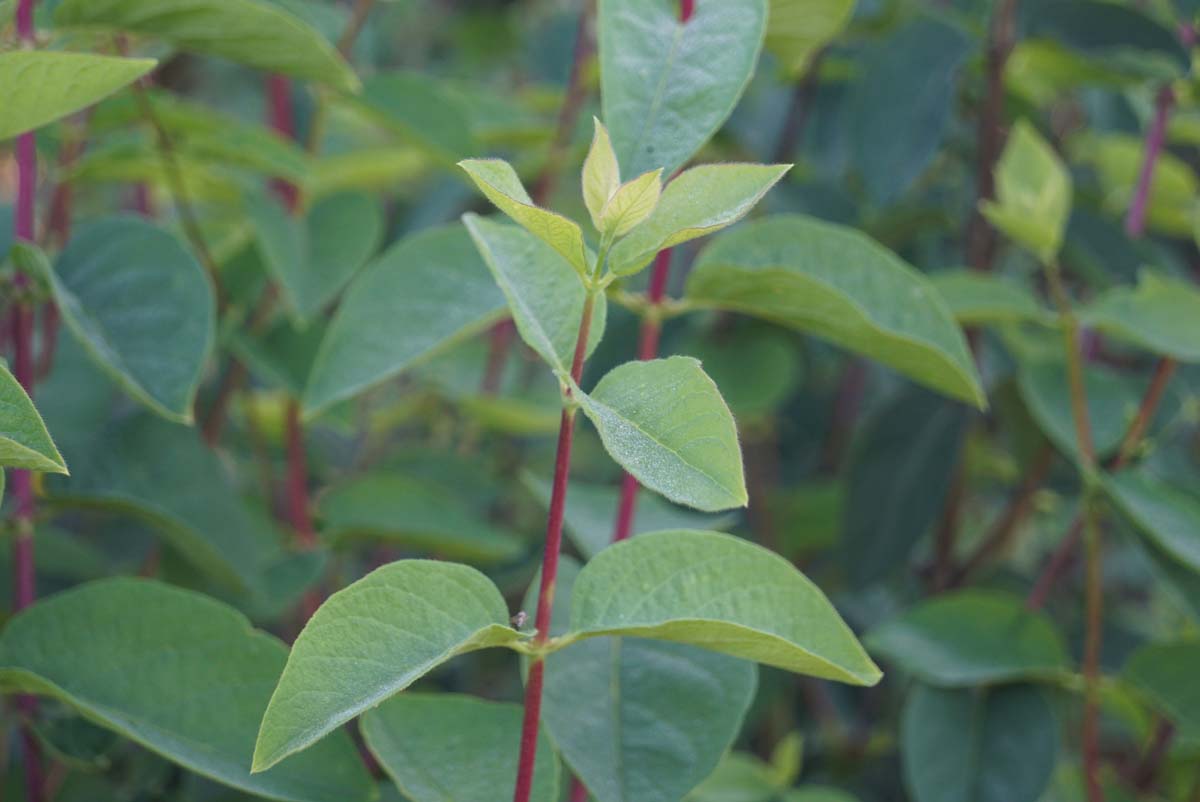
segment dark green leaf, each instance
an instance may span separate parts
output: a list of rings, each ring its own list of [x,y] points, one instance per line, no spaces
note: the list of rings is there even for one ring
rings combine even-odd
[[[468,115],[453,92],[426,73],[399,71],[379,73],[365,79],[359,103],[379,120],[436,157],[445,164],[451,164],[479,151],[472,135]]]
[[[1158,22],[1140,8],[1091,0],[1054,0],[1037,4],[1029,16],[1027,35],[1056,41],[1104,65],[1142,77],[1168,80],[1181,75],[1191,67],[1191,57],[1175,32]]]
[[[1174,559],[1200,574],[1200,499],[1195,494],[1173,484],[1143,468],[1119,472],[1105,477],[1102,486],[1115,504],[1153,544]]]
[[[1192,283],[1172,279],[1147,270],[1141,273],[1137,288],[1119,287],[1110,290],[1085,308],[1080,316],[1083,323],[1117,339],[1124,340],[1144,349],[1185,362],[1200,362],[1200,293]]]
[[[1148,644],[1137,650],[1129,659],[1122,671],[1122,678],[1147,697],[1154,707],[1166,714],[1181,730],[1181,735],[1190,739],[1200,738],[1200,687],[1195,680],[1200,674],[1200,641],[1189,640]]]

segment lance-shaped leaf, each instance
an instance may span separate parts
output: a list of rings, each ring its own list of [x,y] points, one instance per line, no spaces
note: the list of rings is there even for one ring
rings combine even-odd
[[[573,357],[587,291],[565,262],[546,244],[525,230],[467,213],[463,220],[485,262],[506,298],[516,326],[524,341],[561,376],[566,376]],[[588,347],[589,355],[602,338],[606,319],[606,297],[599,293],[594,300]]]
[[[630,275],[644,268],[660,250],[712,233],[730,225],[745,216],[792,165],[714,164],[696,167],[686,171],[668,184],[651,215],[611,250],[608,261],[609,267],[616,275]]]
[[[781,61],[785,70],[794,77],[806,71],[817,51],[844,30],[853,15],[856,0],[770,0],[768,24],[765,42],[766,48]]]
[[[1106,476],[1101,484],[1111,500],[1154,545],[1175,560],[1200,574],[1200,497],[1155,475],[1148,468],[1137,468]]]
[[[960,325],[977,325],[1034,322],[1049,324],[1054,316],[1041,305],[1027,286],[989,274],[964,269],[939,272],[929,278]]]
[[[508,625],[509,614],[498,589],[483,574],[465,565],[422,560],[405,560],[386,565],[331,596],[313,615],[296,641],[263,718],[254,752],[252,772],[265,771],[290,755],[303,750],[364,711],[375,706],[456,655],[489,647],[513,644],[523,636]]]
[[[351,282],[315,359],[304,397],[305,414],[312,414],[337,401],[350,398],[418,364],[446,348],[486,328],[503,315],[505,301],[464,228],[457,224],[424,231],[406,238],[381,255]]]
[[[520,705],[489,701],[456,694],[409,694],[398,695],[362,716],[362,732],[368,747],[405,796],[413,802],[494,802],[501,791],[513,788],[517,772],[523,711]],[[538,740],[530,802],[559,802],[560,762],[543,731]]]
[[[735,422],[716,385],[693,358],[677,356],[658,360],[629,362],[609,372],[590,393],[578,395],[583,411],[596,427],[610,455],[645,486],[674,501],[709,512],[745,506],[748,500]]]
[[[346,733],[337,733],[304,757],[259,775],[250,774],[248,761],[260,717],[286,659],[287,647],[273,636],[253,630],[243,614],[204,595],[147,580],[116,578],[89,583],[39,602],[11,620],[0,639],[0,685],[60,699],[95,722],[192,771],[254,795],[293,802],[346,802],[372,799],[374,787]]]
[[[714,532],[679,530],[645,534],[616,544],[594,556],[577,579],[571,601],[571,631],[565,638],[622,635],[687,643],[799,673],[860,685],[873,685],[882,677],[879,671],[825,595],[787,560],[747,540]]]
[[[1136,288],[1122,286],[1109,290],[1083,309],[1080,316],[1084,324],[1149,351],[1186,362],[1200,362],[1200,293],[1192,283],[1169,278],[1146,270],[1141,273]]]
[[[582,169],[582,189],[585,205],[595,228],[599,230],[602,226],[600,220],[602,210],[621,184],[619,166],[607,130],[599,120],[594,118],[594,133],[592,143]]]
[[[556,251],[583,277],[589,275],[590,267],[581,229],[578,224],[561,215],[534,205],[512,166],[503,160],[493,159],[472,159],[459,162],[459,166],[468,174],[483,194],[501,211]]]
[[[660,167],[669,176],[695,154],[730,115],[753,74],[766,29],[767,0],[728,0],[696,4],[695,12],[687,22],[680,21],[677,0],[604,0],[597,8],[602,107],[619,163],[626,174],[635,175]]]
[[[68,472],[66,465],[35,406],[17,380],[5,365],[0,364],[0,420],[0,466],[64,474]]]
[[[985,399],[966,341],[944,301],[924,276],[879,244],[855,230],[801,216],[776,216],[723,235],[703,251],[686,284],[685,297],[695,305],[737,311],[814,334],[878,361],[939,392],[983,407]]]
[[[62,0],[55,13],[55,27],[79,27],[111,33],[124,32],[160,38],[183,50],[225,58],[261,70],[329,84],[339,89],[353,91],[358,88],[358,80],[353,71],[331,43],[319,32],[298,17],[270,3],[253,0],[157,0],[153,4],[135,0]]]
[[[1070,669],[1062,638],[1044,613],[1027,610],[1022,599],[1006,593],[980,590],[968,590],[944,595],[922,603],[868,633],[863,640],[872,652],[895,662],[924,681],[942,686],[968,686],[1017,680],[1053,677]]]
[[[1147,698],[1153,706],[1169,717],[1180,729],[1181,735],[1189,740],[1200,738],[1200,688],[1196,681],[1200,667],[1200,640],[1181,640],[1165,643],[1154,643],[1143,646],[1131,656],[1122,671],[1122,678]]]
[[[175,236],[139,218],[121,217],[90,222],[75,233],[48,276],[55,300],[69,329],[103,369],[110,373],[131,396],[168,419],[191,422],[194,399],[204,365],[213,346],[216,314],[211,283],[198,262]]]
[[[661,168],[643,174],[619,187],[602,209],[598,228],[605,234],[615,237],[622,237],[649,217],[658,203],[662,192],[661,179]]]
[[[991,223],[1012,239],[1034,253],[1044,264],[1053,263],[1061,246],[1072,203],[1072,184],[1070,175],[1054,150],[1027,121],[1019,120],[1013,127],[995,171],[997,201],[984,201],[980,209]]]

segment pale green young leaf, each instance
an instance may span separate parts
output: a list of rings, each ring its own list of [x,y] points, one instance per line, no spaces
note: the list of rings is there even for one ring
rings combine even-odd
[[[331,596],[310,619],[296,640],[264,715],[254,751],[252,772],[266,771],[286,757],[307,748],[365,710],[374,707],[454,656],[488,647],[510,645],[523,637],[508,625],[509,614],[498,589],[487,577],[470,567],[452,563],[421,560],[401,560],[378,569]]]
[[[590,265],[581,229],[578,224],[554,212],[537,207],[529,197],[514,169],[507,162],[497,159],[470,159],[459,162],[459,166],[466,172],[484,195],[501,211],[560,254],[581,277],[590,275]]]
[[[9,621],[0,641],[0,684],[60,700],[93,721],[194,772],[256,796],[293,802],[365,802],[373,798],[373,786],[346,732],[338,732],[300,759],[289,761],[265,773],[251,775],[248,760],[262,712],[286,659],[287,647],[274,637],[253,629],[243,614],[205,595],[142,579],[118,578],[92,582],[43,600]]]
[[[997,201],[984,201],[980,209],[991,223],[1019,244],[1031,251],[1045,264],[1054,263],[1061,246],[1072,203],[1072,183],[1070,175],[1055,151],[1026,120],[1019,120],[1013,127],[995,171]]]
[[[1052,313],[1041,305],[1026,285],[977,271],[963,269],[938,272],[930,277],[930,281],[944,299],[948,308],[960,325],[981,325],[1030,322],[1049,324],[1053,319]]]
[[[1121,286],[1109,290],[1082,310],[1080,316],[1081,322],[1106,334],[1158,354],[1184,362],[1200,362],[1200,292],[1193,283],[1169,278],[1145,269],[1140,273],[1137,288]]]
[[[91,221],[74,233],[47,278],[67,328],[81,342],[93,359],[135,399],[172,421],[192,422],[195,393],[215,339],[216,306],[210,281],[196,259],[174,235],[138,217],[116,217]]]
[[[622,185],[611,197],[601,211],[599,229],[603,233],[612,237],[622,237],[649,217],[658,203],[662,192],[661,168],[646,173]]]
[[[1200,737],[1200,691],[1195,680],[1200,674],[1200,640],[1176,640],[1163,643],[1148,643],[1133,653],[1121,671],[1122,679],[1149,700],[1152,705],[1168,717],[1179,729],[1181,736],[1191,742]]]
[[[353,71],[331,43],[303,20],[277,6],[258,0],[158,0],[150,4],[139,0],[61,0],[53,19],[58,28],[81,28],[113,34],[127,33],[160,38],[185,51],[225,58],[261,70],[329,84],[338,89],[356,91],[360,84]]]
[[[941,686],[964,687],[1018,680],[1052,678],[1070,670],[1065,645],[1046,614],[1027,610],[1021,598],[997,591],[966,590],[942,595],[918,605],[867,633],[863,641],[872,653],[892,661],[926,682]]]
[[[738,311],[819,336],[878,361],[939,392],[982,407],[986,400],[965,338],[939,294],[920,273],[890,251],[856,230],[797,215],[774,216],[722,235],[703,251],[685,285],[685,299],[698,306]]]
[[[608,453],[643,485],[677,503],[710,512],[745,506],[748,500],[735,422],[716,386],[694,358],[676,356],[671,358],[626,363],[609,372],[591,392],[578,396],[583,410],[597,429]]]
[[[512,788],[516,780],[523,711],[520,705],[445,693],[431,694],[406,693],[392,698],[362,716],[362,732],[368,747],[404,795],[413,802],[495,802],[500,791]],[[560,762],[544,732],[539,734],[530,802],[559,802]]]
[[[621,184],[619,166],[606,128],[598,119],[594,119],[594,133],[592,143],[584,163],[582,173],[582,186],[584,202],[595,228],[601,230],[601,213],[605,206]]]
[[[798,673],[860,685],[874,685],[882,675],[824,594],[787,560],[755,544],[733,536],[711,532],[678,530],[645,534],[613,545],[595,556],[580,573],[571,598],[571,631],[565,638],[616,635],[653,638],[691,644]]]
[[[562,259],[540,239],[518,227],[468,214],[462,218],[485,262],[506,298],[516,326],[524,341],[561,376],[568,375],[574,352],[584,306],[588,292]],[[594,299],[588,350],[589,355],[602,338],[606,319],[606,297],[598,293]]]
[[[4,364],[0,363],[0,446],[0,467],[15,468],[63,474],[68,472],[65,462],[54,443],[37,409],[15,377]]]
[[[0,132],[0,141],[28,132],[92,105],[143,76],[157,64],[154,60],[121,58],[83,53],[36,50],[14,50],[0,53]]]
[[[787,72],[793,77],[797,77],[808,69],[816,52],[843,31],[853,15],[856,0],[770,0],[768,24],[765,41],[766,48],[778,58]]]
[[[651,215],[639,226],[613,248],[607,263],[614,274],[621,276],[633,274],[645,267],[660,250],[709,234],[728,226],[745,216],[789,169],[792,165],[712,164],[689,169],[668,183]]]
[[[1152,544],[1171,558],[1195,572],[1200,574],[1200,496],[1157,476],[1147,468],[1135,468],[1106,476],[1101,486],[1116,506]]]

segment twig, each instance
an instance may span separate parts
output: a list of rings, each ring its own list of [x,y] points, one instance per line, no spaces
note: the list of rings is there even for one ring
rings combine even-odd
[[[1144,232],[1150,194],[1154,178],[1156,165],[1163,149],[1169,117],[1175,102],[1174,93],[1170,85],[1164,85],[1157,94],[1155,104],[1155,113],[1146,135],[1144,155],[1133,198],[1127,212],[1125,223],[1126,233],[1132,238],[1140,238]]]
[[[811,59],[804,75],[794,88],[791,100],[776,147],[773,161],[779,163],[790,162],[798,146],[808,118],[813,95],[818,84],[821,65],[827,50],[822,47]]]
[[[375,0],[357,0],[353,9],[347,25],[337,43],[337,48],[343,57],[348,59],[353,46],[364,26],[375,3]]]

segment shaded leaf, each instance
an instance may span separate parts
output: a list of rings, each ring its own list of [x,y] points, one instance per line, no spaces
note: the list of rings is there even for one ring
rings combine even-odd
[[[1150,700],[1153,706],[1169,717],[1180,729],[1183,736],[1190,739],[1200,738],[1200,686],[1195,682],[1200,670],[1200,641],[1187,640],[1143,645],[1131,656],[1122,670],[1122,678]]]
[[[1109,290],[1081,311],[1081,322],[1106,334],[1161,355],[1185,362],[1200,362],[1200,293],[1193,284],[1165,277],[1147,270],[1140,273],[1137,288],[1119,287]]]
[[[1081,165],[1094,168],[1098,181],[1101,199],[1106,210],[1114,216],[1124,216],[1133,199],[1144,157],[1144,144],[1140,136],[1086,131],[1070,140],[1069,145],[1073,156]],[[1165,149],[1156,160],[1153,181],[1149,191],[1146,216],[1147,225],[1152,229],[1174,236],[1184,237],[1192,235],[1199,183],[1189,164]]]
[[[1158,477],[1145,468],[1138,468],[1104,476],[1102,486],[1112,501],[1156,547],[1195,572],[1200,573],[1200,500],[1197,496]]]
[[[398,132],[407,141],[413,142],[448,165],[478,151],[478,147],[472,135],[467,111],[449,88],[427,74],[410,71],[376,73],[365,80],[362,93],[357,99],[360,105],[381,122]]]
[[[930,281],[946,302],[947,306],[960,325],[970,325],[1033,322],[1048,323],[1052,317],[1051,313],[1041,305],[1027,286],[992,275],[970,270],[953,270],[939,272],[930,277]]]
[[[1055,41],[1107,67],[1140,77],[1167,81],[1179,76],[1190,68],[1191,58],[1175,32],[1157,21],[1140,8],[1108,3],[1097,3],[1090,0],[1053,0],[1036,5],[1036,12],[1029,15],[1027,35]]]
[[[816,52],[843,31],[852,18],[856,0],[770,0],[769,18],[765,42],[766,48],[778,58],[787,72],[794,77],[807,70]]]

